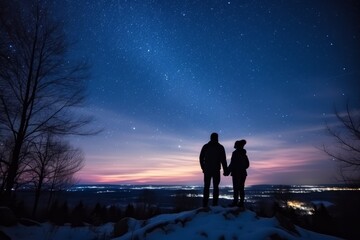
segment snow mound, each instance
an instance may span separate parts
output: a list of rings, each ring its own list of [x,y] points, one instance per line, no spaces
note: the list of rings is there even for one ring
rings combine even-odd
[[[224,240],[229,239],[234,240],[241,239],[264,240],[262,239],[279,240],[286,239],[290,240],[295,239],[302,239],[333,240],[338,238],[309,231],[296,226],[283,217],[279,216],[271,218],[263,218],[259,217],[253,212],[248,210],[242,211],[236,208],[212,207],[210,208],[201,208],[174,214],[165,214],[159,215],[147,220],[138,220],[131,218],[126,218],[115,224],[111,222],[101,226],[93,226],[89,225],[82,227],[60,226],[56,226],[49,223],[43,223],[32,226],[27,226],[20,224],[10,227],[0,226],[0,238],[4,234],[12,239],[21,240],[43,239],[62,240],[68,239],[87,240],[101,239],[128,240],[132,239],[143,240],[163,240],[188,240],[193,239],[197,240],[205,239]],[[113,239],[117,226],[120,226],[120,231],[123,235]]]
[[[217,239],[304,239],[339,239],[334,237],[312,232],[293,225],[284,219],[279,218],[259,218],[254,212],[246,210],[242,212],[237,208],[211,207],[213,208],[202,208],[190,211],[183,212],[176,214],[165,214],[157,216],[145,221],[130,219],[127,220],[128,228],[127,233],[122,236],[114,239],[118,240],[143,239],[149,240],[174,239]]]

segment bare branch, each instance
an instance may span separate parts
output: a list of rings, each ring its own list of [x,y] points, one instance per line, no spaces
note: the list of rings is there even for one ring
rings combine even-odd
[[[85,98],[86,86],[86,80],[88,76],[88,65],[80,61],[70,61],[68,57],[69,44],[64,33],[62,24],[53,20],[48,14],[48,10],[42,5],[43,1],[23,1],[7,1],[1,2],[0,17],[0,110],[0,130],[5,132],[5,136],[11,136],[13,144],[9,156],[6,182],[7,182],[6,190],[9,195],[16,180],[23,171],[19,171],[24,165],[21,159],[26,144],[39,142],[44,133],[61,136],[76,134],[84,135],[95,134],[99,131],[90,131],[86,128],[93,121],[91,117],[77,114],[75,110],[83,106]]]
[[[356,183],[359,184],[360,182],[360,129],[360,113],[358,109],[351,110],[348,104],[346,106],[346,111],[343,113],[339,113],[335,108],[335,115],[340,125],[331,127],[328,125],[325,126],[329,134],[336,142],[336,146],[323,146],[322,150],[329,156],[334,160],[339,163],[340,175],[342,179],[346,182]]]

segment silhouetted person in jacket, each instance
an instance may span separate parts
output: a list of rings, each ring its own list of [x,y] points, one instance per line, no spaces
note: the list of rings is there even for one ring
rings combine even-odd
[[[225,175],[231,174],[232,178],[233,186],[233,202],[230,206],[238,206],[242,209],[244,206],[245,192],[244,190],[246,177],[247,177],[247,172],[246,170],[249,166],[249,160],[247,156],[246,151],[244,147],[246,143],[246,140],[235,141],[234,148],[236,149],[232,154],[231,161],[227,171]],[[238,202],[239,198],[240,193],[240,202]]]
[[[224,148],[218,141],[218,133],[212,133],[209,142],[202,147],[199,158],[201,168],[204,174],[203,205],[205,207],[207,207],[209,198],[209,190],[212,178],[213,184],[213,206],[218,205],[219,191],[220,175],[221,165],[223,166],[224,172],[227,171],[226,153]]]

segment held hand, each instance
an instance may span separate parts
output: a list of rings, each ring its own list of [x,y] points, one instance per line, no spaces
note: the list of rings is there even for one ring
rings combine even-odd
[[[226,170],[227,171],[224,171],[223,175],[225,176],[229,176],[230,174],[230,172]]]

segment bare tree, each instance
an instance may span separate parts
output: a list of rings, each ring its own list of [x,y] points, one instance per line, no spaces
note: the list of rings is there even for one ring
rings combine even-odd
[[[59,191],[67,188],[75,184],[76,180],[74,177],[75,173],[76,173],[82,169],[84,165],[84,157],[82,152],[80,149],[71,147],[68,143],[62,142],[58,144],[57,143],[58,155],[56,155],[52,165],[51,166],[51,174],[50,181],[48,185],[48,189],[50,193],[48,201],[48,206],[50,206],[52,199],[54,191]]]
[[[86,116],[75,114],[75,109],[83,105],[85,95],[88,66],[81,62],[75,61],[68,55],[69,45],[65,37],[62,24],[53,20],[49,15],[49,11],[43,6],[42,1],[1,1],[0,12],[0,111],[0,132],[11,137],[13,144],[8,157],[5,184],[6,196],[10,196],[18,174],[20,162],[20,155],[25,142],[31,142],[45,132],[55,135],[84,134],[92,133],[85,128],[93,120]]]
[[[33,209],[33,215],[35,215],[41,194],[43,190],[50,190],[50,194],[60,186],[67,187],[76,172],[80,171],[83,166],[84,159],[82,153],[79,149],[73,148],[67,143],[63,141],[54,139],[54,137],[49,134],[41,137],[38,141],[31,144],[31,148],[27,157],[29,159],[24,176],[27,181],[32,183],[35,189],[35,199]]]
[[[330,147],[331,146],[324,146],[323,148],[324,152],[328,154],[331,158],[339,163],[340,169],[340,175],[343,181],[350,184],[360,184],[360,110],[356,109],[350,110],[348,103],[346,106],[346,110],[344,113],[340,113],[335,109],[335,115],[338,121],[338,125],[331,126],[327,125],[327,130],[332,138],[335,140],[335,145]]]
[[[35,197],[33,209],[33,215],[35,215],[43,185],[44,185],[49,177],[49,172],[48,168],[51,162],[55,157],[56,153],[54,148],[56,143],[51,139],[50,134],[45,137],[41,137],[38,141],[31,144],[31,149],[28,157],[30,160],[26,167],[29,170],[24,174],[26,179],[27,176],[28,182],[34,183],[35,191]]]
[[[10,155],[11,157],[11,152],[14,146],[14,142],[12,138],[4,138],[6,139],[1,139],[0,146],[0,174],[1,178],[0,179],[0,192],[1,194],[4,190],[6,185],[6,181],[9,167],[9,162],[8,162]],[[27,162],[29,159],[27,158],[29,145],[29,142],[24,142],[23,146],[19,155],[19,166],[16,177],[14,187],[15,189],[19,187],[23,184],[27,184],[28,183],[20,178],[22,178],[22,174],[26,172],[27,170],[26,165],[27,167]]]

